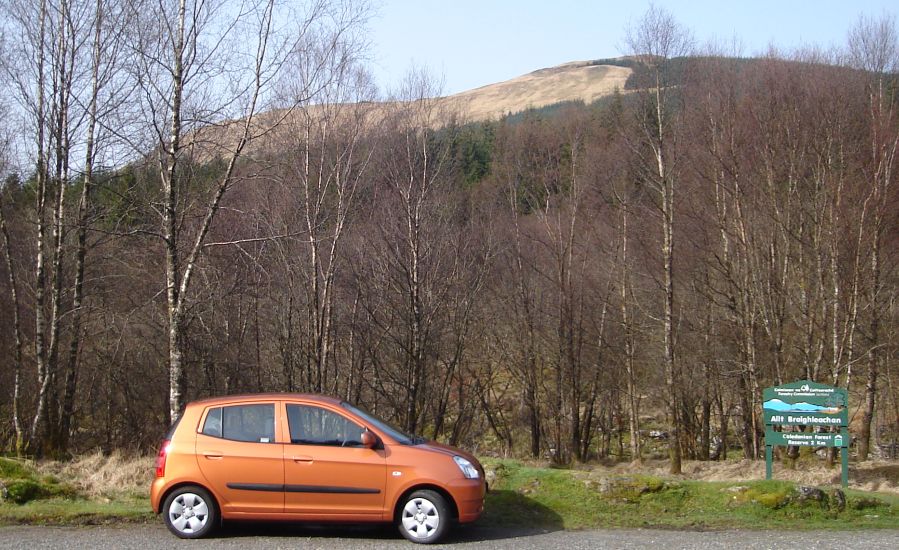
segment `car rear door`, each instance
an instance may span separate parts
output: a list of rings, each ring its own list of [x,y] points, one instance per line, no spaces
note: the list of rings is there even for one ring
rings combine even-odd
[[[224,515],[248,513],[281,514],[284,510],[284,462],[283,445],[276,442],[276,407],[279,403],[272,401],[261,401],[208,407],[204,414],[197,437],[196,452],[200,470],[219,499]]]
[[[361,434],[364,429],[360,424],[336,410],[319,404],[285,401],[285,412],[291,441],[284,446],[285,480],[285,512],[323,519],[336,519],[350,514],[358,518],[380,519],[383,507],[386,478],[386,464],[385,451],[366,448],[361,444]]]

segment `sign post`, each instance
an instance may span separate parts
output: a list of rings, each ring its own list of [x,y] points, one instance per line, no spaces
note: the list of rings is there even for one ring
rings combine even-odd
[[[842,470],[841,481],[844,488],[848,485],[848,446],[850,441],[848,431],[848,394],[847,390],[804,380],[767,388],[763,390],[763,411],[766,430],[765,434],[766,456],[766,479],[772,479],[773,445],[786,445],[840,448]],[[824,432],[782,431],[784,426],[802,426],[839,428],[839,432]],[[774,430],[778,426],[782,430]]]

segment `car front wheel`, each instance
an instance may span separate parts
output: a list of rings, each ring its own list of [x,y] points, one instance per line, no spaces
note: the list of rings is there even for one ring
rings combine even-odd
[[[421,490],[411,493],[405,500],[398,516],[398,529],[404,537],[413,542],[427,544],[435,543],[442,539],[450,527],[451,515],[445,498],[438,493],[430,490]]]
[[[177,489],[167,496],[163,507],[164,521],[169,530],[178,537],[188,539],[207,537],[215,528],[218,521],[218,513],[215,501],[205,489],[197,486],[185,486]]]

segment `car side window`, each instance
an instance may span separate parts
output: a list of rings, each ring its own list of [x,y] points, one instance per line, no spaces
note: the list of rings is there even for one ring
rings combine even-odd
[[[287,404],[287,412],[291,443],[298,444],[356,447],[362,446],[362,436],[363,428],[341,415],[319,407],[294,404]]]
[[[274,403],[269,404],[235,405],[211,409],[207,414],[202,433],[211,436],[235,441],[269,443],[275,442],[274,432]]]
[[[222,438],[222,422],[221,424],[222,410],[221,406],[209,410],[206,416],[202,432],[205,435]]]

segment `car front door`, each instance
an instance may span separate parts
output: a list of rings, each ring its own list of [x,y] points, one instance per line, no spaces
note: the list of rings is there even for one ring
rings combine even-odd
[[[311,403],[285,402],[286,416],[291,440],[284,448],[285,478],[285,512],[326,519],[349,515],[360,517],[369,516],[376,520],[382,514],[386,477],[385,451],[367,448],[362,445],[361,438],[364,427],[335,410]]]
[[[275,435],[276,402],[262,402],[211,407],[206,411],[197,437],[196,454],[201,471],[211,487],[220,498],[223,514],[257,513],[279,514],[284,512],[284,446],[276,442]]]

